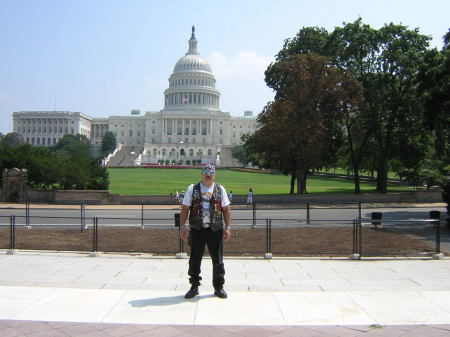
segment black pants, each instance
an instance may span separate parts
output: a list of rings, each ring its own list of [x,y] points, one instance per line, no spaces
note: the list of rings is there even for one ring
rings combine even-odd
[[[191,251],[189,261],[189,268],[188,273],[190,277],[190,283],[193,285],[200,285],[201,277],[200,275],[202,258],[205,250],[205,246],[207,245],[212,260],[213,268],[213,284],[214,288],[218,289],[222,288],[225,281],[224,278],[225,272],[223,260],[223,229],[214,232],[209,228],[204,228],[199,230],[193,229],[190,230],[190,243]]]

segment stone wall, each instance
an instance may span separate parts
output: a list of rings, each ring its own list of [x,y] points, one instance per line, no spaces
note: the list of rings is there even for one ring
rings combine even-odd
[[[442,191],[411,191],[392,194],[378,194],[374,193],[370,194],[306,194],[300,195],[296,194],[292,195],[260,195],[254,194],[253,201],[257,204],[295,204],[318,203],[325,203],[329,204],[336,203],[348,203],[352,202],[373,203],[429,203],[442,202]],[[246,196],[239,196],[234,195],[234,203],[245,203]]]
[[[442,192],[438,191],[413,191],[391,194],[334,194],[276,195],[261,195],[255,194],[253,200],[257,204],[262,205],[279,204],[296,204],[317,203],[330,204],[358,202],[367,203],[431,203],[442,202]],[[105,190],[97,191],[98,190],[79,191],[75,190],[69,191],[51,191],[27,189],[27,201],[33,203],[78,204],[136,204],[159,205],[166,205],[175,204],[175,200],[168,195],[159,195],[155,196],[143,195],[128,195],[112,194]],[[233,204],[245,204],[246,195],[234,195]]]
[[[26,201],[30,202],[39,203],[55,203],[55,191],[43,190],[31,189],[27,189],[26,192]]]

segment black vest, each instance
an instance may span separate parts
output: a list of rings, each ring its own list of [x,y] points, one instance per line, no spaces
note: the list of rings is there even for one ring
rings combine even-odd
[[[219,230],[223,228],[223,223],[222,214],[223,212],[221,204],[222,200],[221,195],[222,190],[219,184],[215,183],[213,190],[213,195],[209,201],[210,205],[210,226],[213,231]],[[192,204],[190,207],[189,221],[191,228],[198,229],[203,228],[203,210],[202,201],[204,201],[201,195],[200,183],[196,183],[193,188],[192,199]]]

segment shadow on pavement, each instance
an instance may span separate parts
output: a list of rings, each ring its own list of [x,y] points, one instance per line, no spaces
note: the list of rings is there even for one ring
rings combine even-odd
[[[183,295],[160,297],[146,299],[129,301],[130,305],[134,307],[160,306],[165,306],[176,305],[182,303],[188,302],[192,302],[206,298],[214,297],[213,293],[208,295],[203,295],[197,296],[191,299],[185,299]]]

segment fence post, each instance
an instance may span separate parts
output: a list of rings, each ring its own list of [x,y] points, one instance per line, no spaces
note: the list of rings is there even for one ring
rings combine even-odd
[[[357,237],[358,245],[358,249],[359,259],[361,259],[362,255],[362,223],[361,219],[357,219],[356,223],[357,229],[357,233],[358,233]]]
[[[353,221],[352,240],[352,245],[353,243],[352,249],[352,253],[353,255],[356,254],[356,219],[354,219]]]
[[[141,228],[144,229],[144,206],[142,203],[141,208]]]
[[[265,254],[267,254],[269,251],[269,246],[268,241],[269,243],[269,229],[268,218],[266,218],[266,250]]]
[[[361,220],[362,216],[362,205],[361,200],[358,204],[358,218],[360,218]]]
[[[30,229],[31,228],[30,221],[30,204],[28,203],[26,203],[26,227]]]
[[[98,251],[98,217],[94,217],[93,220],[93,250],[89,255],[89,256],[94,257],[100,256],[100,254]]]
[[[310,207],[309,203],[305,204],[307,205],[307,215],[306,213],[307,218],[306,221],[307,219],[307,224],[310,224]]]
[[[84,232],[82,231],[87,230],[86,220],[85,213],[85,205],[83,202],[80,206],[80,222],[81,232]]]
[[[16,253],[15,246],[15,217],[16,216],[12,215],[10,217],[10,248],[7,252],[7,255],[13,255]]]
[[[350,255],[350,259],[356,260],[361,258],[360,253],[358,247],[358,223],[359,219],[354,219],[353,222],[353,243],[352,254]]]
[[[310,223],[311,218],[310,215],[309,207],[309,203],[310,202],[306,203],[306,224],[309,225]]]
[[[431,217],[433,221],[432,222],[436,228],[436,251],[433,255],[433,259],[441,259],[445,256],[444,255],[441,251],[440,246],[441,237],[440,232],[440,212],[435,211],[431,211],[430,213],[430,217]],[[432,212],[438,212],[436,213],[431,214],[433,213]]]
[[[256,205],[254,202],[252,205],[253,210],[252,215],[252,228],[255,228],[256,226]]]
[[[176,258],[180,259],[188,257],[187,256],[187,255],[184,251],[184,240],[181,238],[180,233],[181,229],[180,224],[180,213],[175,213],[174,216],[175,227],[178,227],[178,233],[179,247],[179,251],[180,252],[176,253]]]
[[[271,244],[271,220],[270,218],[266,218],[266,252],[264,256],[265,259],[272,259]]]
[[[187,257],[187,255],[184,251],[184,240],[181,238],[180,233],[180,227],[178,230],[179,247],[179,251],[176,255],[177,260],[178,259],[182,259]]]

